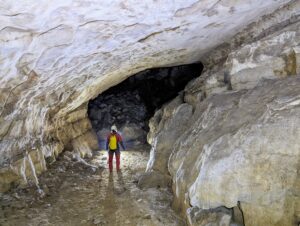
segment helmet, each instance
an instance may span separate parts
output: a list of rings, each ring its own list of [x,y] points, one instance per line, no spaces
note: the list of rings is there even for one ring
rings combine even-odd
[[[117,133],[117,128],[114,124],[113,126],[112,124],[111,131],[116,131]]]

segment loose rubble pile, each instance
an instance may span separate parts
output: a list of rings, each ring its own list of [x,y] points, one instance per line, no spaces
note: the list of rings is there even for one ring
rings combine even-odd
[[[147,114],[145,105],[136,91],[133,92],[127,91],[121,92],[115,94],[101,95],[89,104],[89,111],[88,113],[92,123],[94,130],[98,132],[104,129],[110,129],[111,125],[116,124],[121,131],[123,127],[130,124],[135,125],[144,130],[147,128],[146,124],[146,120]]]
[[[88,110],[88,114],[91,121],[92,125],[98,136],[99,142],[101,147],[104,148],[105,139],[110,127],[114,124],[118,127],[126,142],[130,145],[146,144],[146,135],[149,130],[148,125],[148,121],[156,109],[160,107],[164,103],[177,96],[178,94],[190,80],[200,75],[203,67],[201,63],[174,67],[153,69],[144,71],[132,76],[128,79],[116,86],[108,90],[89,102]]]
[[[91,120],[93,127],[97,132],[103,128],[109,128],[113,124],[120,126],[127,124],[135,124],[145,129],[146,124],[145,122],[147,114],[146,108],[137,91],[127,91],[114,94],[105,95],[101,95],[89,104],[89,116]]]
[[[110,128],[114,123],[117,127],[123,138],[126,143],[126,148],[137,145],[144,144],[146,140],[145,139],[147,132],[147,120],[146,122],[147,114],[146,107],[136,91],[132,92],[128,91],[123,91],[115,94],[101,95],[97,98],[89,103],[89,112],[88,112],[93,128],[97,134],[98,139],[99,143],[101,149],[105,149],[106,138]]]

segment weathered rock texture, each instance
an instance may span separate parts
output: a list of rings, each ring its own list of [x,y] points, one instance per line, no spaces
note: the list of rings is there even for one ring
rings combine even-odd
[[[280,80],[275,82],[268,81],[253,90],[235,92],[212,96],[204,101],[196,109],[189,128],[178,140],[175,146],[169,162],[169,169],[174,180],[174,190],[177,197],[177,208],[186,205],[197,206],[204,209],[213,208],[220,206],[232,207],[236,206],[238,201],[241,201],[245,216],[246,225],[293,225],[300,216],[295,215],[299,209],[299,169],[299,136],[300,131],[297,126],[300,112],[298,94],[297,90],[300,86],[300,81],[299,77],[295,79]]]
[[[299,101],[300,76],[279,80],[267,80],[252,90],[231,91],[213,95],[196,105],[195,112],[187,111],[177,114],[181,110],[193,107],[176,99],[168,105],[171,114],[158,118],[159,112],[151,119],[150,125],[152,129],[148,140],[152,142],[152,157],[148,164],[148,171],[154,174],[160,173],[167,178],[166,162],[169,158],[169,171],[173,179],[175,199],[174,207],[184,212],[191,206],[203,209],[211,209],[223,206],[230,208],[237,206],[238,201],[240,201],[244,216],[245,225],[261,226],[266,225],[295,225],[300,219],[300,186],[300,179],[299,175],[300,165],[300,146],[299,139],[300,131],[298,127],[300,114]],[[198,222],[197,218],[192,220],[188,210],[189,222]]]
[[[167,176],[169,171],[173,180],[173,188],[175,196],[174,207],[181,211],[188,218],[188,222],[192,225],[209,225],[210,221],[220,222],[223,216],[216,213],[215,209],[223,206],[243,212],[243,220],[239,219],[238,223],[244,222],[246,226],[284,225],[289,226],[298,224],[300,220],[300,178],[299,174],[300,166],[300,144],[299,139],[300,131],[298,127],[300,112],[299,87],[300,89],[299,65],[300,22],[295,22],[269,35],[242,46],[229,53],[227,59],[209,70],[186,86],[184,94],[166,105],[170,112],[162,114],[164,108],[156,113],[150,121],[149,141],[152,145],[152,157],[148,164],[148,171],[155,173],[159,172]],[[224,219],[227,226],[238,218],[227,214]],[[178,109],[190,109],[178,114]],[[170,132],[167,128],[177,128]]]
[[[297,12],[296,1],[287,0],[227,1],[194,0],[182,1],[113,1],[102,2],[94,1],[29,1],[17,2],[5,0],[1,2],[0,17],[0,63],[1,76],[0,81],[0,101],[1,105],[0,118],[0,143],[1,191],[7,189],[10,183],[26,174],[18,161],[27,161],[26,153],[40,157],[38,162],[33,161],[33,169],[46,157],[53,157],[64,149],[75,149],[84,155],[90,152],[90,148],[96,148],[95,136],[91,139],[91,126],[87,119],[86,109],[88,100],[94,98],[100,93],[131,75],[146,68],[195,62],[215,47],[229,41],[238,32],[263,15],[269,14],[276,10],[277,16],[260,26],[255,35],[259,36],[265,28],[278,24],[278,18],[288,19]]]

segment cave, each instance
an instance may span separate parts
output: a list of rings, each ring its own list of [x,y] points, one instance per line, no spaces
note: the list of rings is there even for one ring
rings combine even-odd
[[[198,225],[279,226],[298,226],[300,219],[299,161],[300,157],[300,99],[300,0],[198,1],[194,0],[176,1],[88,1],[84,0],[66,1],[14,1],[4,0],[0,10],[0,194],[0,225],[105,225],[114,226],[155,225],[193,226]],[[128,147],[121,155],[121,173],[115,166],[112,172],[109,167],[109,157],[104,145],[106,136],[114,123]]]
[[[133,75],[124,81],[102,93],[94,99],[90,100],[88,106],[88,115],[91,121],[93,129],[97,135],[99,143],[100,149],[105,149],[105,138],[112,125],[116,125],[119,131],[124,137],[126,143],[126,147],[130,148],[139,146],[147,143],[147,134],[149,131],[148,121],[161,106],[182,93],[187,83],[193,79],[200,76],[203,69],[202,63],[194,63],[194,64],[148,69]]]

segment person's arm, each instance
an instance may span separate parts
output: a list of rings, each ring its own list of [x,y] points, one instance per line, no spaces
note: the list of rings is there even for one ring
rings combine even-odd
[[[122,139],[121,135],[118,134],[118,139],[120,144],[124,151],[126,149]]]

